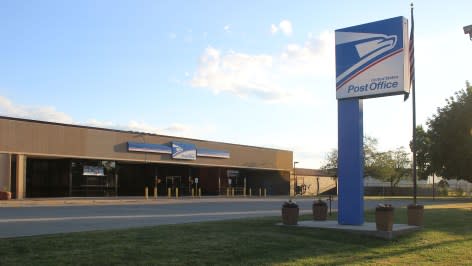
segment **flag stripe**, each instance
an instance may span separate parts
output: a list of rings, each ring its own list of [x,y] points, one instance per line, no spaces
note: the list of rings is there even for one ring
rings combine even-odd
[[[413,7],[411,10],[411,28],[409,46],[409,52],[410,72],[410,87],[415,77],[415,68],[414,49],[414,24],[413,11]]]

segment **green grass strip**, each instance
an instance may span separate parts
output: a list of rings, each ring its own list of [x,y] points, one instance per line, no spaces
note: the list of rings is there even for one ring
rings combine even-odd
[[[425,209],[425,228],[421,231],[389,241],[362,235],[328,230],[308,228],[276,226],[281,217],[260,218],[175,225],[168,225],[131,229],[75,233],[4,239],[0,239],[0,265],[348,265],[472,265],[472,212],[468,203],[463,209],[459,203],[455,208],[443,208]],[[395,223],[406,223],[406,209],[395,209]],[[374,221],[374,212],[366,212],[366,221]],[[301,219],[311,219],[308,214]],[[336,219],[334,215],[329,219]]]

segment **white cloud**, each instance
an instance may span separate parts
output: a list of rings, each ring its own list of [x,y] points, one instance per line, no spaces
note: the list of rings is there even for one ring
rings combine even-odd
[[[292,29],[292,25],[291,21],[287,20],[283,20],[279,23],[279,27],[281,31],[281,32],[287,36],[291,35],[293,31]]]
[[[144,122],[143,122],[132,120],[127,125],[123,126],[121,126],[122,129],[139,132],[151,133],[156,134],[161,134],[162,130],[161,129],[157,127]]]
[[[118,126],[119,128],[132,131],[149,133],[165,135],[177,136],[194,137],[193,128],[190,126],[178,123],[174,123],[168,126],[164,127],[158,127],[145,122],[132,120],[127,125],[123,126]]]
[[[303,45],[295,44],[288,44],[280,55],[281,65],[284,68],[286,72],[291,72],[301,74],[306,74],[320,76],[334,76],[335,63],[334,46],[334,34],[331,32],[325,31],[315,38],[313,37],[308,39]]]
[[[47,121],[51,122],[66,123],[73,123],[72,118],[66,114],[55,110],[55,108],[50,106],[42,106],[36,107],[16,105],[14,104],[8,99],[0,95],[0,111],[2,115],[14,117],[25,118]]]
[[[293,30],[291,21],[287,20],[282,20],[279,24],[278,26],[274,24],[271,24],[270,30],[273,36],[279,32],[279,29],[284,35],[289,36],[292,34]]]
[[[304,45],[292,44],[288,45],[285,49],[276,55],[260,54],[248,54],[231,51],[224,52],[209,46],[201,56],[198,68],[191,81],[192,86],[210,89],[215,93],[225,92],[234,94],[243,98],[248,98],[252,97],[260,99],[266,102],[308,102],[312,100],[310,94],[311,85],[307,84],[307,80],[312,80],[321,76],[334,75],[334,35],[330,33],[323,33],[317,38],[310,39]]]
[[[230,32],[230,29],[231,25],[225,25],[224,28],[225,33],[226,32]]]
[[[114,123],[110,121],[99,121],[95,119],[89,119],[89,120],[81,124],[83,124],[89,126],[95,127],[106,128],[114,128]]]
[[[4,116],[21,118],[52,122],[68,124],[77,124],[95,127],[115,129],[140,132],[183,137],[196,138],[201,135],[205,135],[214,130],[214,126],[208,125],[198,127],[194,127],[179,123],[173,123],[167,126],[160,127],[143,122],[132,120],[125,124],[116,124],[111,121],[101,121],[93,118],[83,122],[78,122],[72,119],[72,117],[62,112],[57,111],[54,107],[46,106],[35,107],[18,105],[14,103],[6,97],[0,96],[0,115]]]
[[[269,101],[277,101],[290,95],[289,91],[284,90],[273,82],[273,57],[268,55],[250,55],[241,53],[231,52],[221,55],[221,52],[213,47],[208,47],[200,59],[200,66],[191,83],[194,87],[203,87],[211,89],[214,93],[229,92],[244,98],[246,97],[253,96]]]

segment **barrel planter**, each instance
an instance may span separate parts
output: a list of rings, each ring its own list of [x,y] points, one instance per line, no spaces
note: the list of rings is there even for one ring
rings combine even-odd
[[[376,224],[376,229],[379,231],[392,231],[393,227],[394,209],[394,207],[390,205],[381,205],[377,207],[376,208],[375,216]]]
[[[313,220],[318,221],[323,221],[327,220],[327,217],[328,207],[326,202],[321,200],[317,200],[313,202],[312,207],[313,216]]]
[[[294,202],[290,200],[291,201],[285,202],[282,206],[282,221],[284,225],[297,225],[298,223],[299,212],[299,208],[297,204]]]
[[[423,219],[424,207],[423,205],[411,204],[407,206],[407,211],[408,225],[421,226],[423,226]]]
[[[0,200],[10,200],[11,198],[12,193],[8,191],[0,191]]]

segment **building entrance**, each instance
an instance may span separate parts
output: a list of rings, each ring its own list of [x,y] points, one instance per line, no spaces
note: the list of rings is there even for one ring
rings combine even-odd
[[[170,190],[170,194],[171,196],[175,196],[176,194],[176,190],[178,187],[179,193],[179,195],[182,195],[183,191],[182,186],[182,177],[180,176],[166,176],[165,181],[166,186],[167,190],[167,193],[169,193],[169,188]]]

